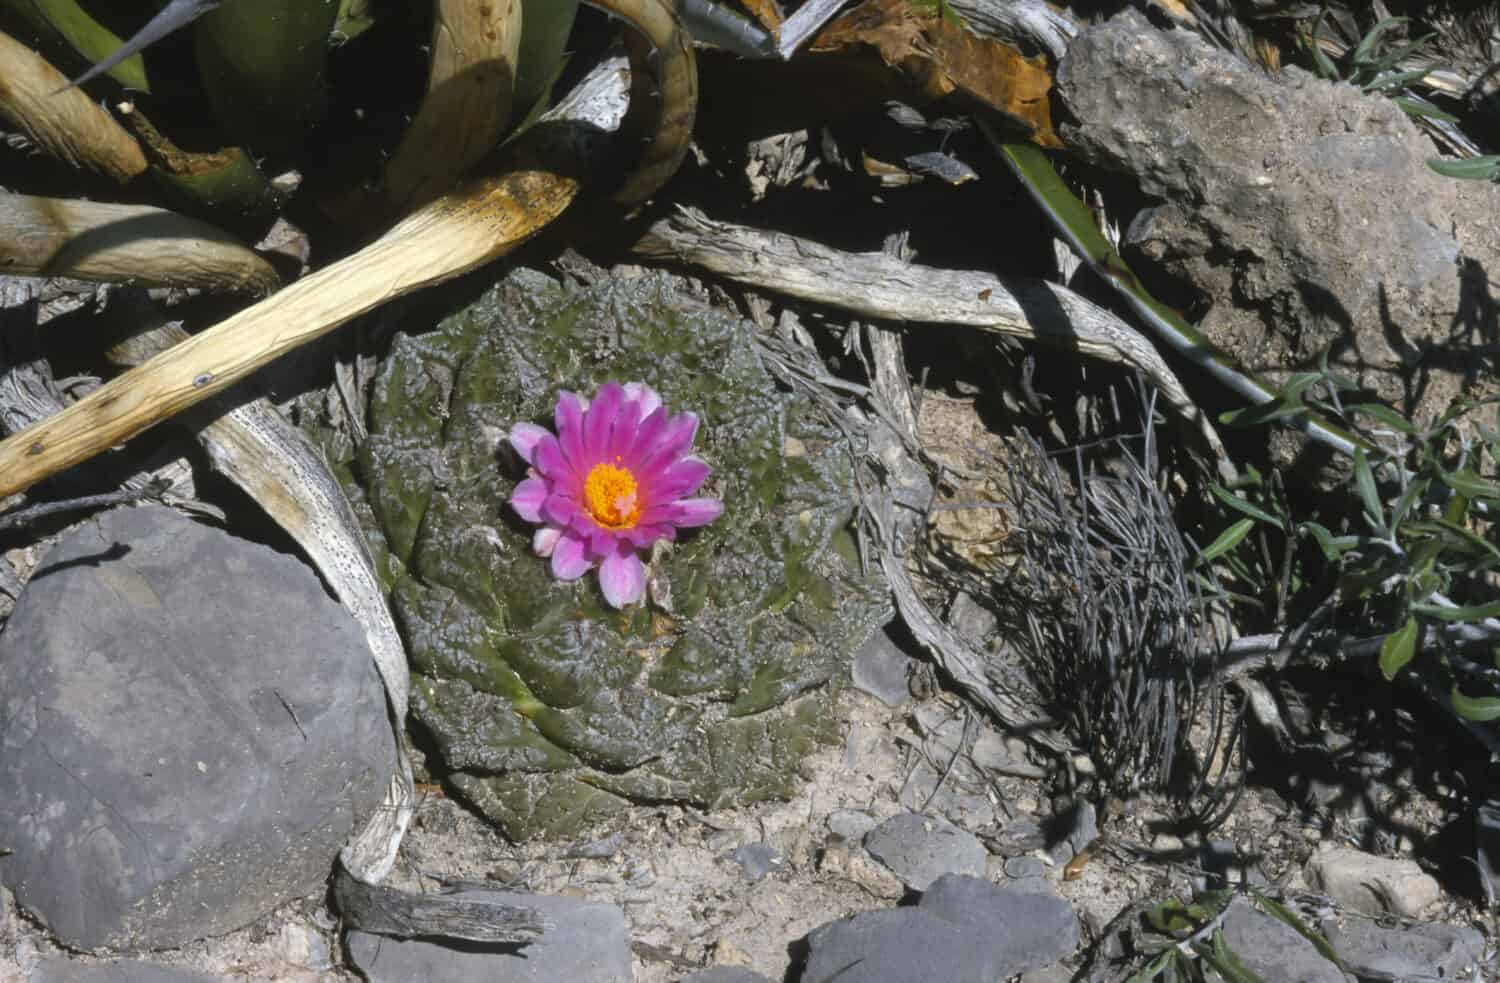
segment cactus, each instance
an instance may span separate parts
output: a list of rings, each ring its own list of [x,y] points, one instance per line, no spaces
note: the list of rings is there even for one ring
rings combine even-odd
[[[800,758],[830,734],[830,684],[845,675],[849,655],[890,612],[884,588],[860,574],[849,526],[855,500],[845,439],[809,402],[777,388],[757,357],[750,325],[675,294],[662,276],[567,290],[538,273],[518,270],[426,336],[398,336],[378,375],[370,409],[370,434],[348,468],[414,669],[412,715],[436,748],[451,785],[513,838],[570,834],[639,800],[719,805],[789,795]],[[559,583],[530,548],[532,529],[504,505],[525,469],[501,439],[515,421],[549,422],[559,388],[590,393],[608,379],[644,381],[675,409],[692,410],[702,418],[696,448],[715,470],[708,491],[724,499],[725,514],[711,526],[687,532],[652,562],[650,603],[616,610],[606,604],[595,577]]]

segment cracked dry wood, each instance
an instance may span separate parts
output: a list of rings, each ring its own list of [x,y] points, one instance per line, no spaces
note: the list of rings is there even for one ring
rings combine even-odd
[[[654,259],[686,263],[747,285],[880,320],[957,325],[1047,343],[1099,359],[1136,368],[1159,390],[1168,404],[1195,428],[1218,461],[1227,463],[1228,457],[1212,426],[1150,341],[1117,317],[1059,285],[978,271],[944,270],[912,264],[883,253],[846,253],[803,238],[716,221],[693,209],[679,208],[674,215],[656,222],[634,248],[638,254]]]

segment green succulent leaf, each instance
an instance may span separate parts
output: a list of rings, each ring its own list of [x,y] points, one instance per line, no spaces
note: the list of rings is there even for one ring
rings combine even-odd
[[[1418,621],[1414,615],[1409,615],[1406,621],[1399,629],[1387,636],[1382,644],[1379,660],[1380,669],[1386,679],[1390,680],[1413,659],[1420,630]]]
[[[1410,435],[1417,435],[1418,428],[1403,416],[1387,406],[1375,403],[1353,404],[1344,408],[1347,413],[1368,416],[1382,424],[1402,433]]]
[[[1356,448],[1354,454],[1354,474],[1366,517],[1377,533],[1384,534],[1386,530],[1382,503],[1377,487],[1374,475],[1367,456],[1362,448]]]
[[[1455,711],[1460,716],[1470,721],[1487,722],[1500,720],[1500,697],[1468,697],[1455,685],[1451,693],[1451,697]],[[1500,664],[1500,657],[1497,657],[1497,664]]]

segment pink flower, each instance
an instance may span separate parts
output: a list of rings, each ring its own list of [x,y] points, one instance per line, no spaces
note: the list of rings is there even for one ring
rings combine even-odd
[[[555,413],[556,435],[533,423],[516,423],[509,436],[510,443],[530,467],[529,476],[515,487],[509,504],[522,519],[543,525],[534,535],[533,549],[539,556],[550,557],[553,575],[565,582],[577,579],[598,565],[601,588],[608,603],[616,608],[639,601],[644,595],[645,571],[637,552],[660,540],[674,540],[677,529],[707,525],[723,512],[723,502],[709,497],[691,497],[709,476],[711,468],[701,459],[689,453],[698,422],[691,412],[668,417],[658,394],[644,383],[605,383],[591,404],[572,392],[560,392]]]

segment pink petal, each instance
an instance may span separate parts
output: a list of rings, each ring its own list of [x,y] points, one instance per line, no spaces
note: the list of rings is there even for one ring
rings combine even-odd
[[[671,465],[660,478],[652,482],[649,487],[649,493],[653,502],[669,502],[697,491],[712,472],[707,463],[696,457],[686,457]]]
[[[723,513],[724,507],[722,501],[712,498],[703,497],[699,498],[682,499],[672,504],[676,514],[671,520],[673,524],[679,527],[695,527],[705,525],[715,520]]]
[[[626,398],[638,404],[640,418],[644,419],[649,416],[662,405],[661,397],[654,389],[642,382],[631,382],[625,384],[624,389]]]
[[[634,470],[638,469],[641,460],[656,443],[669,418],[664,408],[658,407],[640,421],[631,444],[623,449],[622,455],[627,466]]]
[[[515,488],[510,499],[510,505],[523,520],[534,523],[541,521],[541,508],[549,493],[549,487],[543,480],[529,478],[519,483]]]
[[[608,382],[601,387],[583,419],[583,452],[589,465],[613,456],[611,439],[624,395],[623,389],[618,383]]]
[[[554,491],[540,504],[540,515],[542,519],[551,524],[563,527],[573,525],[575,519],[582,513],[576,501],[566,494]]]
[[[562,530],[552,526],[545,526],[534,532],[532,547],[535,554],[541,557],[546,558],[551,556],[562,534]]]
[[[528,465],[532,464],[533,458],[533,451],[537,443],[543,438],[551,435],[546,429],[538,425],[527,422],[518,422],[512,428],[509,435],[509,442],[516,452]]]
[[[618,548],[619,533],[596,526],[589,531],[588,542],[590,555],[596,558],[606,557],[616,552]]]
[[[551,554],[551,571],[557,579],[565,581],[576,580],[591,569],[595,564],[586,557],[583,541],[571,535],[563,534],[558,539]]]
[[[644,567],[634,550],[626,548],[607,555],[600,564],[599,579],[606,600],[611,606],[618,608],[640,601],[644,595],[645,579]]]
[[[583,418],[585,403],[577,394],[567,391],[560,391],[555,412],[555,421],[559,444],[563,455],[574,468],[580,467],[583,460]]]
[[[650,484],[657,474],[686,453],[691,447],[698,422],[696,415],[690,412],[685,412],[672,417],[652,448],[640,460],[638,475]]]
[[[558,439],[549,434],[544,434],[533,447],[529,461],[540,474],[554,482],[569,481],[575,473],[559,444]]]
[[[670,525],[662,523],[642,524],[620,532],[620,537],[638,549],[644,549],[649,547],[658,540],[664,539],[670,541],[675,539],[675,529]]]

